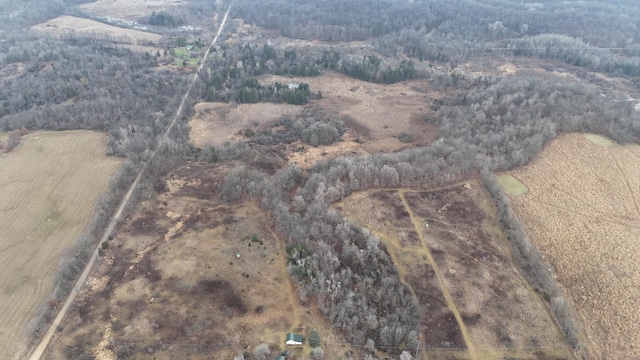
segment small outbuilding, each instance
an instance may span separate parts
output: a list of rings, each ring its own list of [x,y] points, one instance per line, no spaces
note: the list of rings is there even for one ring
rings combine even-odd
[[[286,336],[286,345],[291,346],[302,346],[304,342],[304,339],[302,335],[293,333],[288,333]]]

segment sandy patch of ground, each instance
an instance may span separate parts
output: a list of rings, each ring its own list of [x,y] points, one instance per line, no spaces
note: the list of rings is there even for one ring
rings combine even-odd
[[[0,279],[0,359],[11,359],[22,351],[27,339],[23,328],[51,292],[56,268],[67,249],[84,230],[92,218],[94,202],[98,195],[107,188],[109,178],[119,166],[121,160],[104,156],[107,138],[104,134],[85,131],[66,132],[40,132],[24,137],[20,146],[13,151],[0,157],[0,244],[0,263],[3,269]]]
[[[553,140],[531,164],[511,173],[524,182],[530,189],[528,193],[511,197],[512,204],[523,221],[533,242],[545,256],[557,273],[557,280],[565,290],[568,300],[577,314],[587,338],[584,343],[593,358],[603,359],[608,358],[624,359],[640,358],[640,314],[637,310],[640,305],[637,285],[640,281],[640,264],[637,259],[640,248],[640,172],[640,146],[605,145],[591,141],[581,134],[568,134]]]
[[[80,8],[88,12],[101,15],[107,15],[129,20],[137,20],[142,17],[149,17],[153,11],[161,11],[170,9],[170,7],[183,4],[185,0],[98,0],[96,1],[80,5]]]
[[[151,43],[158,43],[162,37],[157,34],[131,29],[126,29],[87,19],[64,15],[43,23],[32,26],[32,29],[39,31],[45,31],[56,36],[61,36],[71,33],[95,36],[99,38],[107,38],[112,41],[138,45],[145,45]]]

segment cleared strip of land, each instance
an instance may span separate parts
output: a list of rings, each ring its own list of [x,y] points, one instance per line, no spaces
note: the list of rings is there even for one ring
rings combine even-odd
[[[107,137],[100,133],[84,131],[67,132],[40,132],[24,137],[21,145],[11,153],[0,156],[0,239],[0,262],[2,266],[0,277],[0,359],[20,358],[26,344],[24,327],[47,297],[52,290],[55,271],[64,253],[78,236],[85,230],[92,217],[95,200],[107,187],[109,178],[120,165],[121,160],[104,156]]]
[[[353,194],[337,205],[344,213],[376,233],[384,243],[404,283],[408,286],[420,305],[422,312],[420,349],[411,349],[414,355],[419,350],[418,359],[494,359],[509,358],[526,359],[549,358],[572,358],[572,353],[549,313],[543,298],[535,292],[520,273],[511,256],[509,245],[498,225],[497,216],[488,196],[477,181],[471,180],[466,184],[455,184],[448,187],[426,191],[398,190],[372,190]]]

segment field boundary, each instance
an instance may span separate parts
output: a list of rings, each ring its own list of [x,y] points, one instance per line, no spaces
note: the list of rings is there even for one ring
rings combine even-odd
[[[54,320],[41,340],[28,357],[31,360],[39,360],[42,356],[55,332],[57,328],[61,323],[77,294],[83,286],[97,259],[103,242],[107,241],[119,221],[122,214],[149,164],[156,157],[158,150],[158,146],[150,156],[148,162],[142,167],[119,206],[115,214],[112,218],[107,229],[98,243],[89,261]],[[167,141],[170,132],[173,128],[182,112],[187,99],[194,85],[198,78],[198,74],[201,70],[206,61],[211,49],[215,44],[224,27],[232,5],[230,4],[221,23],[217,33],[204,56],[201,64],[182,98],[179,106],[171,121],[161,139]]]
[[[496,208],[501,226],[511,246],[515,262],[527,279],[541,294],[549,303],[554,318],[561,330],[569,347],[573,349],[574,355],[588,358],[589,354],[581,342],[585,337],[580,324],[576,320],[577,316],[567,304],[564,293],[555,279],[554,274],[541,253],[531,243],[525,231],[524,226],[513,210],[507,196],[493,173],[483,170],[480,175],[480,183],[484,186]]]

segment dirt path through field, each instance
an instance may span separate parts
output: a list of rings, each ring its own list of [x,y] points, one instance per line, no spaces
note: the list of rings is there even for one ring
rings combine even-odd
[[[287,285],[285,290],[287,291],[293,310],[294,319],[292,324],[288,332],[296,332],[296,330],[300,324],[301,312],[300,305],[298,301],[292,284],[286,268],[286,264],[287,260],[286,255],[281,258],[284,259],[280,263],[282,274],[286,280]],[[270,226],[267,230],[274,238],[278,242],[279,251],[283,254],[287,253],[283,242],[276,234]],[[286,338],[282,338],[281,343],[281,348],[286,348],[285,339]]]
[[[416,218],[411,207],[404,196],[405,190],[398,190],[398,193],[406,210],[409,214],[411,221],[414,225],[415,229],[419,236],[421,244],[424,248],[429,263],[432,267],[438,280],[439,285],[449,307],[456,319],[465,342],[469,350],[469,354],[472,360],[476,360],[478,359],[470,336],[468,331],[445,283],[444,278],[433,257],[424,238],[421,223]]]
[[[146,168],[146,164],[140,171],[119,206],[118,210],[110,222],[108,227],[86,266],[83,272],[77,281],[72,291],[42,339],[30,354],[29,360],[39,360],[42,356],[55,332],[57,327],[62,321],[72,303],[80,289],[84,284],[97,258],[101,243],[105,241],[112,232],[120,218]],[[180,116],[192,88],[198,78],[198,74],[204,64],[211,49],[215,44],[225,25],[231,6],[231,4],[226,12],[216,35],[204,56],[201,65],[195,74],[186,92],[183,97],[177,110],[171,122],[163,135],[162,141],[168,140],[169,134]],[[150,156],[151,161],[157,153],[157,148]]]

